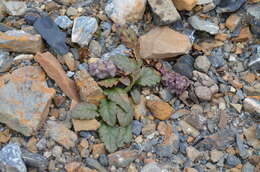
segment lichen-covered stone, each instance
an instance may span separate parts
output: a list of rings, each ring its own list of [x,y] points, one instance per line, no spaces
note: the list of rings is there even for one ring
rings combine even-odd
[[[0,77],[0,115],[0,122],[5,124],[12,129],[17,131],[27,136],[32,135],[41,125],[45,120],[49,111],[49,107],[51,100],[55,93],[55,90],[47,87],[47,84],[45,80],[45,75],[41,68],[37,66],[27,66],[16,70],[9,74],[4,75]]]

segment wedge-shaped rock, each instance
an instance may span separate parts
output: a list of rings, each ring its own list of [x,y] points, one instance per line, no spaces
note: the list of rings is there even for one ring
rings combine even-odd
[[[74,100],[79,101],[79,98],[76,90],[76,86],[73,80],[69,79],[66,74],[58,60],[50,53],[48,52],[44,52],[46,53],[37,53],[34,58],[42,67],[50,78],[54,80],[56,83],[64,92],[68,97]]]
[[[0,77],[0,122],[5,124],[12,129],[17,131],[21,133],[26,136],[32,135],[41,125],[45,120],[49,111],[49,107],[51,100],[55,93],[55,90],[47,87],[47,84],[45,80],[45,74],[39,66],[28,66],[16,70],[11,74],[7,74]]]
[[[188,36],[185,35],[173,30],[168,27],[158,27],[153,29],[146,34],[140,37],[139,41],[140,45],[140,54],[141,58],[148,59],[146,58],[154,59],[158,59],[174,57],[179,55],[188,53],[191,47],[191,43],[188,37]]]
[[[40,35],[33,35],[20,30],[9,30],[11,31],[1,32],[0,33],[0,48],[3,48],[13,52],[32,53],[40,52],[43,50],[44,46],[43,42]]]

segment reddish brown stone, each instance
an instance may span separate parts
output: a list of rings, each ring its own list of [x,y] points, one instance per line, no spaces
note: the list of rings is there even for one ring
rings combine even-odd
[[[174,110],[168,103],[162,101],[148,100],[147,100],[146,104],[147,106],[151,111],[155,117],[156,118],[160,119],[161,120],[165,120],[167,119],[173,114]]]
[[[74,100],[79,101],[79,99],[74,81],[68,78],[66,74],[58,60],[50,53],[48,52],[44,52],[46,53],[37,53],[35,57],[34,58],[43,68],[49,77],[53,79],[56,83],[64,92],[67,96]]]
[[[197,0],[172,0],[175,6],[178,10],[185,10],[190,11],[194,8],[192,7],[195,7],[197,3]]]
[[[72,122],[73,122],[74,130],[77,131],[93,131],[97,130],[100,126],[100,124],[96,119],[90,120],[79,120],[73,119]]]

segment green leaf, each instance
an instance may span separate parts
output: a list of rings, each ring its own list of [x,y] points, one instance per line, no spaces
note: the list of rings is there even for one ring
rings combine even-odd
[[[99,85],[106,88],[110,88],[118,84],[120,78],[111,78],[103,80],[102,80],[98,82]]]
[[[100,138],[104,143],[107,150],[111,153],[117,150],[118,146],[117,148],[117,140],[119,132],[118,128],[109,126],[103,123],[102,125],[101,123],[101,126],[98,131],[99,133]]]
[[[118,133],[117,141],[117,145],[119,148],[124,146],[126,144],[131,142],[132,136],[132,129],[131,125],[126,126],[128,127],[120,127]]]
[[[141,101],[141,95],[138,89],[135,88],[131,90],[130,94],[134,103],[137,104],[139,104]]]
[[[80,103],[78,104],[77,104],[75,108],[73,108],[70,112],[71,117],[74,119],[83,119],[88,120],[93,119],[98,116],[100,115],[97,113],[97,109],[96,105],[87,103]]]
[[[132,138],[132,134],[131,125],[129,125],[126,127],[113,127],[109,126],[104,123],[102,123],[101,126],[98,131],[101,141],[104,142],[106,149],[111,153],[115,151],[119,148],[124,146],[124,144],[130,143]]]
[[[137,71],[138,66],[135,60],[134,59],[130,59],[129,57],[121,55],[116,55],[111,57],[110,56],[110,60],[112,60],[112,61],[118,68],[127,73],[131,73],[135,71],[136,69]]]
[[[133,114],[130,113],[132,112],[124,112],[119,106],[117,109],[117,118],[120,125],[120,126],[124,127],[130,124],[133,118]]]
[[[140,77],[138,81],[137,80],[137,84],[141,85],[142,86],[153,86],[160,82],[160,76],[156,73],[154,69],[147,67],[143,67],[140,73]]]
[[[113,126],[116,124],[116,118],[117,108],[118,108],[116,104],[112,102],[109,102],[105,99],[101,101],[99,112],[103,119],[108,125]]]

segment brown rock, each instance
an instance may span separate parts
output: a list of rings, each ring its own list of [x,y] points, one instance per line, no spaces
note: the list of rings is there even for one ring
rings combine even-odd
[[[260,149],[260,143],[259,139],[256,138],[256,125],[254,125],[244,131],[244,134],[246,138],[247,142],[248,143],[254,147],[256,149]]]
[[[231,30],[232,31],[234,31],[241,21],[241,17],[236,14],[231,14],[233,15],[230,15],[227,19],[225,24],[227,28]]]
[[[66,74],[58,60],[50,53],[48,52],[44,52],[46,53],[37,53],[34,58],[43,68],[49,77],[53,79],[56,83],[64,92],[68,97],[77,101],[79,101],[79,99],[74,81],[68,78]]]
[[[191,48],[191,44],[189,38],[185,35],[173,30],[168,27],[158,27],[154,29],[153,29],[146,34],[142,36],[139,38],[140,48],[140,56],[145,59],[150,58],[158,59],[159,58],[165,58],[174,57],[183,54],[187,53],[190,49]]]
[[[78,132],[79,131],[93,131],[97,130],[100,126],[100,124],[96,119],[90,120],[77,120],[73,119],[72,122],[73,122],[74,130]]]
[[[0,48],[8,49],[9,51],[27,53],[35,53],[43,51],[44,45],[40,35],[34,35],[21,31],[12,30],[4,33],[2,32],[0,32]]]
[[[76,172],[96,172],[98,171],[85,167],[80,167],[78,171]]]
[[[0,143],[3,144],[1,143],[6,143],[10,140],[11,136],[11,134],[9,130],[10,129],[6,129],[6,130],[0,132]]]
[[[252,35],[250,31],[249,27],[245,27],[241,29],[239,35],[236,37],[232,39],[232,41],[239,42],[247,41],[248,40],[252,38]]]
[[[78,88],[81,100],[94,104],[99,104],[100,101],[105,97],[102,90],[94,80],[88,73],[87,71],[83,70],[76,72],[75,81]]]
[[[185,167],[184,172],[199,172],[194,168],[186,168]]]
[[[196,7],[197,1],[198,0],[172,0],[175,6],[178,10],[185,10],[190,11],[192,10],[195,5]]]
[[[45,81],[45,75],[39,66],[28,66],[17,69],[11,73],[13,74],[7,74],[0,77],[0,110],[0,122],[6,124],[10,128],[19,132],[27,136],[32,135],[44,122],[47,116],[49,111],[49,107],[51,100],[55,93],[55,90],[47,87],[47,83]]]
[[[68,53],[63,56],[64,60],[70,71],[72,71],[76,70],[76,63],[74,57],[73,59],[73,54],[69,52],[70,53]]]
[[[52,121],[48,121],[47,131],[47,135],[49,136],[58,143],[65,147],[65,148],[69,149],[75,146],[77,139],[78,139],[76,134],[67,128],[64,124]]]
[[[72,162],[70,163],[65,165],[65,168],[67,172],[77,172],[81,166],[81,163],[77,162]]]
[[[248,82],[250,84],[252,84],[256,79],[256,75],[252,73],[248,73],[244,76],[244,80]]]
[[[151,100],[147,100],[146,104],[147,106],[153,114],[155,117],[156,118],[160,119],[161,120],[165,120],[167,119],[173,114],[174,110],[168,103],[161,101]]]
[[[100,143],[102,144],[94,144],[93,147],[92,153],[94,157],[94,158],[98,158],[101,154],[105,154],[106,152],[104,144]]]

